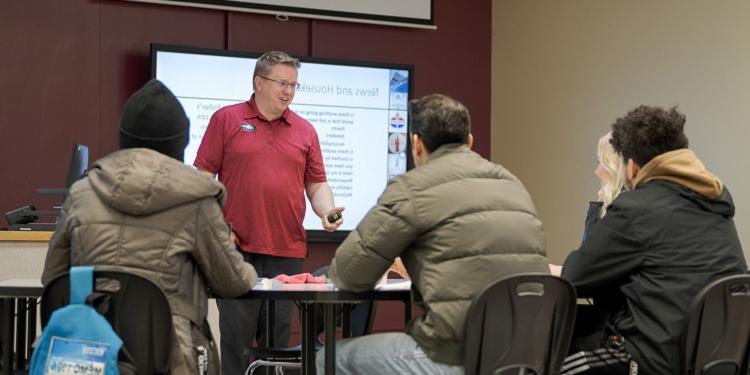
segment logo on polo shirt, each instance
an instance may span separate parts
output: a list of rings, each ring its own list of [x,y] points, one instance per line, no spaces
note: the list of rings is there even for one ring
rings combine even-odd
[[[245,122],[241,122],[240,125],[241,130],[246,131],[244,132],[254,133],[256,130],[256,126],[252,124]]]

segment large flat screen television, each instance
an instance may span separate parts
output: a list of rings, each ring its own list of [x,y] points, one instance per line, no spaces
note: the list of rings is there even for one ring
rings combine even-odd
[[[318,133],[328,181],[333,191],[336,205],[346,207],[343,224],[336,233],[324,232],[319,219],[308,205],[303,225],[307,231],[309,240],[338,241],[357,225],[375,203],[389,180],[405,172],[411,160],[408,138],[407,104],[411,96],[413,69],[407,65],[309,58],[302,57],[298,76],[299,86],[290,108],[312,123]],[[190,142],[185,151],[184,163],[192,165],[212,113],[224,106],[248,100],[252,93],[252,75],[258,53],[206,49],[169,45],[154,44],[151,49],[152,77],[161,80],[181,102],[190,120]]]

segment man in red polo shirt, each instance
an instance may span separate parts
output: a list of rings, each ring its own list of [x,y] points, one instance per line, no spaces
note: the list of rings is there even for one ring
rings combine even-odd
[[[212,116],[195,160],[195,166],[214,175],[226,186],[228,197],[224,210],[226,221],[232,225],[234,238],[246,261],[254,266],[260,277],[272,277],[282,274],[296,274],[302,272],[302,263],[307,254],[306,234],[302,224],[305,213],[305,191],[315,213],[321,218],[323,229],[334,232],[342,223],[342,218],[330,223],[327,216],[341,212],[343,208],[335,207],[331,188],[327,182],[317,134],[312,125],[288,108],[294,97],[297,86],[299,60],[283,52],[273,51],[264,54],[257,61],[253,77],[254,94],[249,101],[222,108]],[[263,323],[260,301],[217,299],[220,318],[222,374],[242,374],[247,363],[242,351],[251,347],[254,336],[264,340]],[[276,304],[274,341],[276,346],[284,346],[288,344],[292,306],[289,302]]]

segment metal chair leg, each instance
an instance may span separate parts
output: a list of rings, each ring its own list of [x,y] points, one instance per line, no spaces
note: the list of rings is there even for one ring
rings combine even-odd
[[[259,362],[261,361],[256,360],[251,363],[246,370],[245,375],[252,375],[256,369],[262,366],[264,366]]]
[[[283,368],[294,368],[301,369],[301,363],[295,362],[274,361],[259,359],[252,362],[245,371],[245,375],[252,375],[257,368],[264,366],[274,366],[276,375],[283,374]]]

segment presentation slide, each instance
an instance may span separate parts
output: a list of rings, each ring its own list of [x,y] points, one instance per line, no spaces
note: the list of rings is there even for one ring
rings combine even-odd
[[[402,67],[385,67],[302,60],[298,78],[300,84],[290,108],[315,126],[319,138],[328,181],[333,191],[336,205],[345,207],[344,224],[339,230],[352,230],[376,202],[388,180],[405,172],[407,167],[407,106],[409,98],[409,70]],[[252,75],[256,58],[221,55],[220,50],[214,54],[202,52],[176,52],[156,48],[154,54],[154,77],[164,82],[182,103],[191,122],[190,142],[185,151],[185,163],[192,165],[212,114],[224,106],[246,101],[252,96]],[[308,204],[304,225],[307,230],[322,230],[322,223]]]

